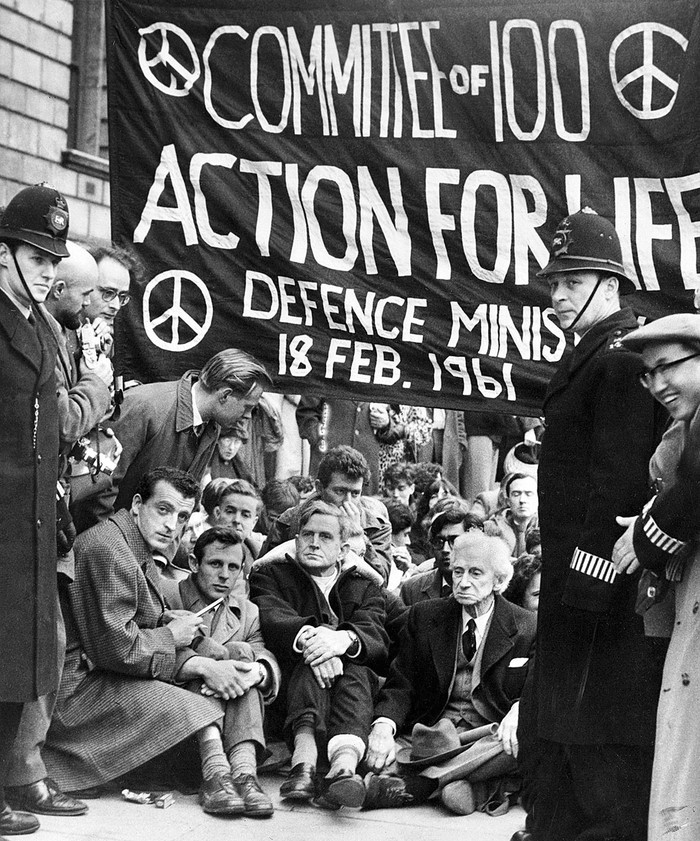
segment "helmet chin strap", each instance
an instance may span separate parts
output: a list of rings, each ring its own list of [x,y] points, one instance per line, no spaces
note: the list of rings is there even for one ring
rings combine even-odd
[[[583,306],[576,316],[572,323],[565,330],[573,331],[576,325],[587,309],[591,302],[604,278],[605,277],[601,274],[598,279],[594,288]]]

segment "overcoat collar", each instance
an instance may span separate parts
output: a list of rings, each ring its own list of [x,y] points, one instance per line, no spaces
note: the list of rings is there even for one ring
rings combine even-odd
[[[160,580],[160,574],[153,559],[152,554],[141,534],[130,510],[122,509],[110,517],[121,532],[127,545],[133,554],[138,564],[143,571],[155,599],[160,605],[162,610],[165,610],[166,606],[162,591]]]
[[[625,307],[592,326],[556,370],[549,384],[545,400],[545,405],[554,393],[566,388],[576,373],[600,348],[607,341],[610,334],[618,330],[621,336],[638,326],[633,312],[629,307]]]
[[[15,351],[25,358],[29,365],[39,373],[42,369],[43,357],[47,350],[43,346],[41,354],[37,353],[37,336],[30,327],[25,317],[4,292],[0,290],[0,327],[6,334],[10,343]],[[46,345],[46,339],[41,339],[42,345]],[[49,372],[53,372],[52,365]]]

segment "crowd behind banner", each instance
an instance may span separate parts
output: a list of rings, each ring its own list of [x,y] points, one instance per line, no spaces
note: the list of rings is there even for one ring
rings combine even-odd
[[[3,344],[2,511],[13,528],[4,530],[0,630],[9,655],[0,683],[0,834],[33,833],[40,815],[79,816],[103,789],[165,785],[195,792],[207,814],[269,818],[275,810],[276,785],[261,785],[260,775],[282,775],[278,797],[330,810],[396,808],[434,802],[461,816],[479,810],[496,817],[521,803],[528,820],[513,838],[555,841],[591,837],[693,839],[697,804],[695,637],[700,315],[672,314],[640,328],[625,299],[633,290],[614,225],[588,208],[561,220],[542,276],[561,328],[579,336],[549,384],[542,419],[274,393],[270,372],[249,352],[228,347],[172,382],[128,383],[113,373],[114,329],[141,269],[136,256],[120,246],[89,248],[68,239],[69,209],[64,196],[46,184],[20,190],[0,216],[0,334]]]

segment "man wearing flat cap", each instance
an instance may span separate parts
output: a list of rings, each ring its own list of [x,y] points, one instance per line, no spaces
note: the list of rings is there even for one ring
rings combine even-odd
[[[658,493],[640,516],[629,521],[629,529],[616,545],[612,556],[620,577],[634,576],[640,564],[655,574],[646,592],[650,599],[669,590],[672,616],[667,628],[671,638],[665,663],[657,713],[656,736],[648,830],[650,839],[673,837],[675,841],[695,841],[698,836],[697,816],[700,812],[700,728],[697,723],[700,706],[700,672],[697,654],[700,644],[700,544],[698,538],[700,514],[700,314],[679,314],[664,317],[629,334],[623,339],[625,346],[640,353],[644,365],[639,378],[655,399],[667,409],[673,420],[650,462],[650,477]]]
[[[580,839],[644,840],[661,657],[645,637],[642,619],[634,612],[637,579],[618,575],[611,561],[613,546],[622,531],[615,516],[634,514],[648,498],[647,463],[660,437],[664,414],[639,382],[640,358],[619,343],[637,324],[632,310],[620,305],[620,297],[636,290],[624,267],[619,239],[611,222],[587,208],[562,219],[551,242],[550,261],[538,275],[548,283],[552,306],[562,329],[576,334],[578,341],[562,360],[550,381],[544,403],[545,426],[539,469],[539,512],[542,543],[542,571],[533,687],[527,687],[521,707],[521,727],[536,722],[537,748],[522,751],[524,776],[534,781],[534,803],[528,799],[528,832],[520,837],[546,841],[574,841]]]
[[[366,758],[367,767],[378,773],[392,771],[395,754],[402,776],[368,776],[365,808],[404,805],[408,800],[420,801],[437,791],[444,806],[459,814],[469,814],[493,797],[493,787],[487,792],[475,784],[512,777],[516,772],[518,704],[534,643],[536,615],[507,601],[501,595],[512,575],[512,563],[506,543],[475,529],[455,538],[451,568],[452,596],[416,602],[410,610],[398,652],[376,702]]]

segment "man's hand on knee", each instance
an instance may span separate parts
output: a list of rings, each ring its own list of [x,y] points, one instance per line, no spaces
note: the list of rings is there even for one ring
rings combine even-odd
[[[202,669],[202,694],[215,696],[224,700],[228,700],[245,695],[249,690],[259,682],[259,673],[256,664],[233,660],[219,661],[210,660]]]
[[[315,666],[311,666],[312,671],[319,685],[323,689],[328,689],[332,687],[337,678],[343,674],[343,664],[339,657],[333,657]]]
[[[313,667],[318,666],[333,658],[337,658],[345,654],[352,642],[346,631],[337,631],[323,626],[314,628],[314,632],[303,645],[304,662]]]

